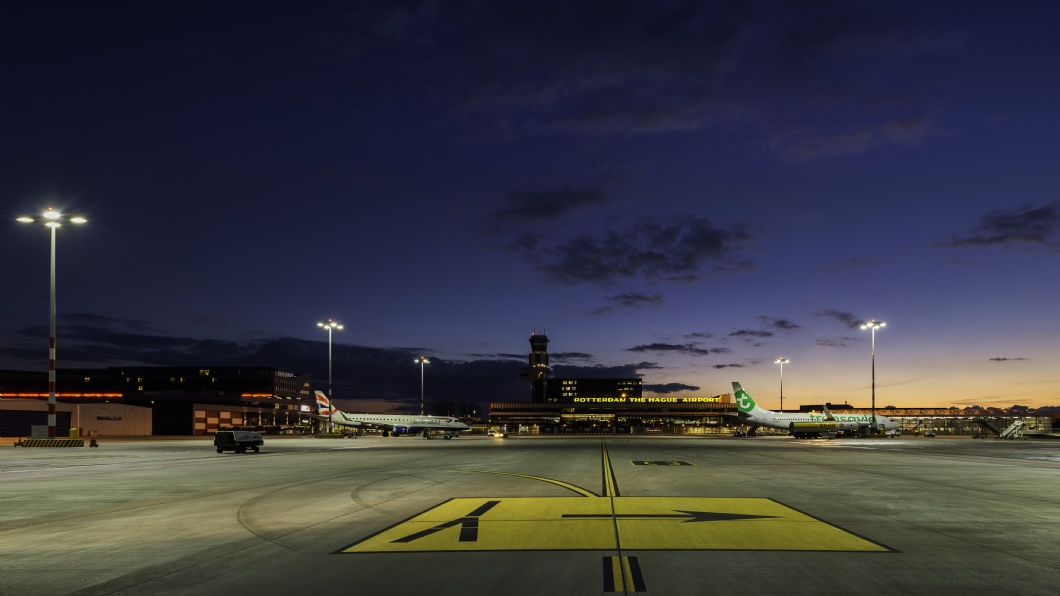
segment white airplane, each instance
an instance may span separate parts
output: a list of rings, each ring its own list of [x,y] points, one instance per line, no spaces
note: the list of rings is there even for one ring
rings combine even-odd
[[[329,419],[333,424],[356,428],[372,428],[383,429],[383,435],[420,434],[425,438],[432,438],[431,431],[443,431],[442,437],[447,440],[470,428],[468,424],[454,417],[396,415],[376,414],[353,414],[344,412],[332,407],[329,398],[321,391],[315,391],[318,418]]]
[[[752,426],[748,434],[753,434],[757,426],[762,426],[790,431],[796,438],[833,437],[840,435],[853,436],[870,427],[872,416],[868,414],[832,414],[826,407],[823,414],[811,413],[788,413],[771,411],[758,406],[738,382],[732,382],[734,397],[739,411],[738,416],[740,423]],[[886,416],[876,415],[876,427],[886,432],[898,431],[899,424]]]

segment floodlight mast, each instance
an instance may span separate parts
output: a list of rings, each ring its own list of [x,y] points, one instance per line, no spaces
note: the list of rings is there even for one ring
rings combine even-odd
[[[780,365],[780,412],[784,412],[783,403],[783,365],[791,362],[782,356],[773,362]]]
[[[332,333],[334,329],[342,330],[343,326],[329,318],[326,322],[318,322],[317,326],[327,330],[328,334],[328,398],[329,402],[328,415],[328,433],[333,429],[333,424],[332,413],[334,410],[332,391]]]
[[[424,414],[424,365],[431,362],[424,356],[420,356],[413,361],[421,364],[421,400],[420,415],[423,416]]]
[[[860,325],[860,330],[870,329],[872,338],[871,343],[872,365],[871,396],[872,394],[870,429],[871,434],[875,434],[877,430],[877,425],[875,411],[875,343],[874,341],[875,331],[886,326],[885,322],[872,319]]]
[[[50,207],[46,211],[40,214],[39,218],[43,221],[43,225],[50,228],[50,303],[49,322],[50,334],[49,338],[48,403],[48,438],[56,439],[56,292],[56,232],[65,220],[75,224],[87,223],[87,219],[79,216],[67,217]],[[15,219],[22,223],[33,223],[38,221],[36,217],[26,216],[21,216]]]

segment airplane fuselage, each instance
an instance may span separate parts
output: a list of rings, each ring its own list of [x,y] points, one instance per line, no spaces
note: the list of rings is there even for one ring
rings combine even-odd
[[[873,426],[873,414],[837,414],[826,411],[822,413],[789,413],[772,411],[759,407],[739,383],[733,382],[734,393],[739,413],[739,422],[752,426],[752,430],[759,426],[787,430],[797,437],[832,437],[840,435],[854,435]],[[899,428],[899,424],[886,416],[875,415],[875,427],[885,432],[894,431]]]
[[[331,423],[342,426],[358,428],[377,428],[386,429],[397,434],[417,434],[427,430],[435,430],[453,432],[465,431],[469,429],[468,425],[457,418],[449,417],[388,415],[378,414],[355,414],[339,411],[333,413],[329,419]]]

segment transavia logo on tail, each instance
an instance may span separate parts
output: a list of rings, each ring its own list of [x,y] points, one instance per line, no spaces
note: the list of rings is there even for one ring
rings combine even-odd
[[[739,390],[736,394],[736,400],[739,411],[744,412],[749,412],[755,407],[755,403],[745,390]]]

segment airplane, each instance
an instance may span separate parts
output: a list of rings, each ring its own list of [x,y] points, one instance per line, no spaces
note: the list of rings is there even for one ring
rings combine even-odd
[[[839,435],[854,436],[871,426],[871,414],[832,414],[825,406],[823,414],[811,413],[788,413],[771,411],[758,406],[748,393],[744,390],[739,382],[732,382],[734,398],[737,405],[739,422],[752,426],[748,433],[752,435],[759,426],[788,430],[797,438],[834,437]],[[886,416],[876,415],[876,426],[889,434],[898,430],[899,424]]]
[[[383,429],[383,436],[407,434],[419,434],[428,439],[433,438],[431,432],[440,430],[444,439],[449,440],[461,431],[470,430],[468,424],[454,417],[396,415],[376,414],[354,414],[343,412],[331,406],[329,398],[321,391],[315,391],[318,418],[324,418],[337,425],[358,428],[372,428]]]

